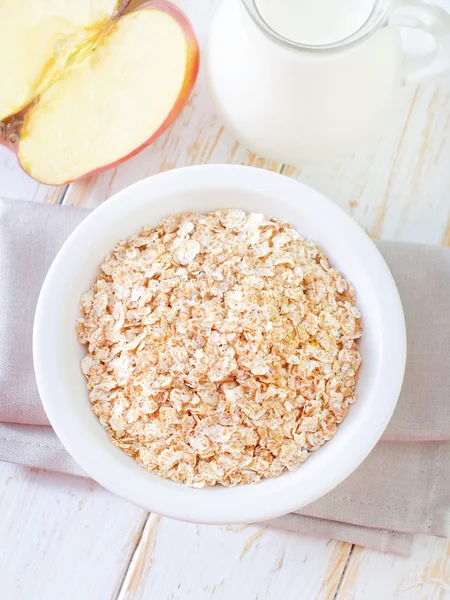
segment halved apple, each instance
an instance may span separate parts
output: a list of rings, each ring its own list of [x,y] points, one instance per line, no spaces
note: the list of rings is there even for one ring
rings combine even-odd
[[[34,0],[1,0],[0,5],[0,21],[3,27],[0,42],[0,140],[16,153],[24,170],[40,182],[54,185],[66,183],[112,166],[139,152],[165,130],[177,116],[192,90],[198,71],[199,53],[195,35],[188,21],[176,7],[162,0],[144,2],[126,11],[129,0],[119,3],[115,0],[47,0],[43,2]]]

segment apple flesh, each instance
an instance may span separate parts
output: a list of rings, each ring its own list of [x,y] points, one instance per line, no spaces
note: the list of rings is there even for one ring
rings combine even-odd
[[[115,10],[117,0],[100,0],[96,2],[89,0],[77,0],[76,2],[21,0],[19,8],[18,0],[3,0],[0,4],[0,21],[2,28],[0,39],[0,121],[17,112],[34,99],[63,65],[64,59],[76,45],[87,41],[92,32],[92,28],[98,28],[111,17]]]
[[[177,8],[166,2],[154,1],[139,4],[131,10],[125,12],[126,2],[118,5],[110,0],[80,0],[76,2],[21,0],[20,12],[16,0],[6,0],[7,43],[0,41],[0,68],[0,139],[15,151],[24,170],[37,180],[49,184],[63,184],[115,165],[135,154],[150,143],[168,127],[180,111],[194,85],[198,69],[199,54],[196,39],[189,22]],[[18,40],[28,40],[26,50],[13,40],[15,30]],[[3,3],[0,8],[0,20],[5,21]],[[19,12],[26,25],[15,15]]]

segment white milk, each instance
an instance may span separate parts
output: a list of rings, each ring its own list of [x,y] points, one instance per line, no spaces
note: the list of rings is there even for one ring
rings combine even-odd
[[[374,5],[373,0],[256,0],[256,5],[262,17],[271,28],[282,36],[292,41],[308,45],[324,45],[340,41],[348,37],[362,27],[369,17]]]
[[[382,27],[354,45],[331,51],[308,51],[291,48],[277,42],[254,23],[239,0],[224,0],[213,21],[204,60],[208,86],[218,113],[246,146],[267,157],[290,164],[318,162],[339,158],[345,153],[357,149],[362,142],[379,134],[392,111],[395,92],[399,84],[399,73],[402,54],[399,31],[393,27]],[[365,22],[372,5],[368,0],[258,0],[258,8],[273,29],[301,43],[322,44],[342,40]],[[317,2],[322,9],[313,9]]]

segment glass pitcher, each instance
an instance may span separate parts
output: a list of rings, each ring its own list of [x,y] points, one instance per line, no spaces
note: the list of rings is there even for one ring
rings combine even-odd
[[[345,38],[330,43],[306,44],[285,37],[273,29],[258,9],[258,0],[223,0],[213,20],[204,56],[204,63],[208,88],[219,115],[247,147],[266,157],[294,165],[334,160],[358,148],[362,143],[378,134],[392,113],[397,90],[404,83],[414,82],[447,69],[450,65],[450,15],[440,7],[418,0],[373,0],[368,18],[358,29]],[[434,48],[425,55],[409,56],[403,50],[399,27],[410,27],[423,30],[434,38]]]

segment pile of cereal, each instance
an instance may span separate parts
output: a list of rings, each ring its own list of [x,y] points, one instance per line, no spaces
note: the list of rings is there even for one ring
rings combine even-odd
[[[195,487],[259,482],[262,478],[279,476],[285,469],[296,470],[307,457],[333,436],[355,399],[355,388],[360,361],[356,340],[363,332],[352,286],[328,262],[327,258],[312,242],[304,240],[289,224],[238,210],[220,210],[208,215],[185,213],[165,218],[157,227],[145,227],[142,232],[116,244],[93,287],[81,297],[82,318],[77,325],[79,340],[89,348],[82,362],[93,410],[113,442],[152,473]]]

